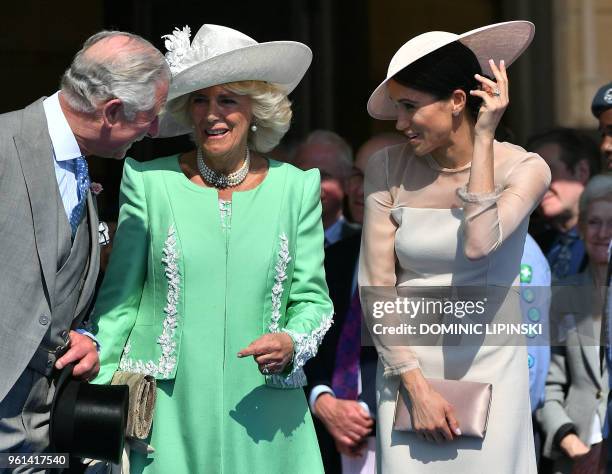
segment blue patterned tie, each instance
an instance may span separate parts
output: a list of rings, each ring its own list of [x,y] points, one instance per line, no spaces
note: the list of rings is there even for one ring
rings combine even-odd
[[[91,183],[89,178],[87,162],[83,156],[75,159],[75,174],[77,185],[77,191],[78,203],[74,208],[69,219],[72,231],[72,236],[76,235],[76,230],[81,220],[87,196],[87,193]]]
[[[548,258],[551,265],[551,272],[556,279],[560,279],[578,272],[582,257],[580,254],[579,241],[579,236],[576,230],[572,230],[567,233],[560,236],[549,253]]]

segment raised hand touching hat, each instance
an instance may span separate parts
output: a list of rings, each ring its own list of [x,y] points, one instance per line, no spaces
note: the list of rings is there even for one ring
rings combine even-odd
[[[369,114],[375,118],[385,120],[395,120],[397,116],[397,111],[387,92],[387,82],[403,69],[427,55],[455,41],[459,41],[473,51],[482,69],[484,75],[494,77],[494,73],[489,62],[491,58],[498,64],[502,59],[508,68],[524,51],[532,41],[536,27],[530,21],[511,21],[486,26],[469,31],[460,35],[447,32],[437,31],[424,33],[409,40],[396,52],[390,62],[386,78],[374,91],[368,100],[367,109]]]

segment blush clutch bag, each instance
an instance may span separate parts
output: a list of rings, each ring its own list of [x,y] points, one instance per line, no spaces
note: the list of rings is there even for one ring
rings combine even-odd
[[[440,379],[427,379],[433,389],[437,392],[454,407],[455,416],[463,436],[469,436],[484,439],[486,433],[492,396],[492,384],[486,383]],[[409,395],[401,382],[395,407],[394,424],[394,429],[398,431],[413,431],[410,411],[411,405]]]

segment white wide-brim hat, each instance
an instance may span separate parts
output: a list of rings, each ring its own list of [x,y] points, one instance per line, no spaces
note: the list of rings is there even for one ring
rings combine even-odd
[[[292,41],[277,41],[261,43],[238,31],[224,26],[204,24],[196,34],[190,44],[190,30],[187,26],[180,30],[176,27],[172,34],[164,36],[167,52],[165,56],[172,73],[172,78],[165,110],[172,110],[172,105],[184,95],[207,87],[234,82],[252,80],[274,83],[288,94],[298,85],[312,61],[312,51],[304,44]],[[190,133],[191,129],[174,118],[171,113],[163,113],[161,119],[159,135],[167,137]]]
[[[473,51],[481,67],[484,74],[494,77],[488,61],[492,58],[497,63],[503,59],[507,67],[520,56],[532,41],[535,31],[535,25],[528,21],[511,21],[485,26],[459,35],[447,32],[437,31],[424,33],[413,38],[406,43],[395,53],[389,65],[386,79],[376,88],[369,98],[367,106],[368,113],[375,118],[385,120],[393,120],[397,118],[397,111],[394,104],[388,95],[387,86],[388,81],[400,71],[421,58],[455,41],[459,41]]]

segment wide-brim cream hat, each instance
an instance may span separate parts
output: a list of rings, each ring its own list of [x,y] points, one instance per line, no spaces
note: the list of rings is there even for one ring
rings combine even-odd
[[[393,120],[397,118],[397,111],[387,92],[387,83],[396,74],[419,59],[455,41],[459,41],[473,51],[485,75],[494,76],[489,64],[489,59],[494,59],[496,63],[503,59],[507,67],[520,56],[532,41],[535,31],[535,25],[528,21],[512,21],[485,26],[459,35],[447,32],[435,31],[424,33],[413,38],[406,43],[395,53],[389,65],[386,79],[376,88],[369,98],[367,106],[368,113],[375,118],[385,120]]]
[[[165,110],[171,111],[175,102],[191,92],[212,86],[239,81],[256,80],[275,84],[289,94],[299,83],[312,62],[312,51],[304,44],[292,41],[278,41],[259,43],[252,38],[234,29],[218,25],[204,24],[198,31],[190,43],[190,30],[188,26],[180,30],[176,27],[173,33],[165,36],[166,58],[172,74],[172,79]],[[176,136],[192,132],[190,127],[177,121],[170,113],[166,112],[161,115],[160,136]]]

